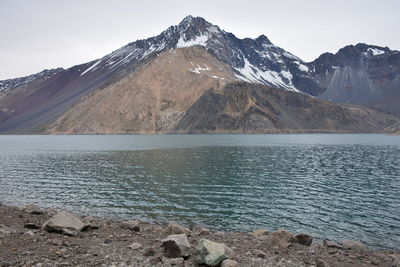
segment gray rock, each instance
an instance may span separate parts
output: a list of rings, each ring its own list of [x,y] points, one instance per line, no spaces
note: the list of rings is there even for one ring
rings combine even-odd
[[[168,235],[180,234],[184,234],[189,235],[191,231],[187,228],[178,224],[175,222],[169,222],[168,225],[165,230]]]
[[[266,236],[263,239],[266,244],[272,248],[287,248],[291,246],[294,241],[295,240],[294,235],[287,231],[283,230],[279,230],[279,231],[272,232],[272,233]]]
[[[261,239],[270,233],[267,230],[263,229],[259,229],[255,231],[250,234],[259,239]]]
[[[143,246],[139,243],[135,242],[129,245],[129,247],[130,249],[135,250],[139,249]]]
[[[254,250],[254,254],[256,257],[263,258],[265,258],[263,259],[267,258],[267,254],[264,252],[260,250],[256,250],[255,252]]]
[[[238,267],[238,263],[236,261],[228,259],[226,259],[222,261],[221,266],[222,267]]]
[[[326,248],[330,248],[343,249],[343,246],[336,242],[329,240],[325,240],[324,239],[323,244]]]
[[[32,237],[34,236],[34,233],[30,230],[26,232],[25,235],[28,235]]]
[[[43,211],[38,205],[32,204],[28,205],[27,205],[22,208],[22,210],[28,213],[36,215],[42,215],[43,213]]]
[[[140,226],[138,221],[134,220],[126,220],[128,221],[123,221],[120,225],[121,228],[123,229],[127,229],[138,232],[139,230],[140,232]]]
[[[208,228],[200,226],[195,226],[192,231],[194,235],[202,236],[210,234],[210,230]]]
[[[313,237],[309,235],[305,234],[297,234],[299,235],[295,235],[294,240],[294,242],[296,242],[302,245],[309,246],[312,244]]]
[[[223,260],[227,259],[232,252],[230,248],[228,248],[225,244],[214,242],[203,238],[199,240],[199,241],[196,248],[196,252],[195,262],[199,264],[204,264],[208,266],[218,266]]]
[[[68,235],[75,235],[82,231],[86,226],[80,219],[71,213],[66,211],[61,211],[48,220],[43,226],[43,229],[49,232],[53,232],[60,233]]]
[[[169,235],[166,239],[162,240],[162,245],[164,248],[164,253],[166,257],[171,258],[178,258],[182,257],[185,258],[189,257],[190,253],[190,244],[187,238],[186,234],[178,234],[174,235]]]
[[[342,242],[342,245],[344,249],[357,250],[366,250],[366,247],[362,244],[358,242],[354,241],[347,240]]]

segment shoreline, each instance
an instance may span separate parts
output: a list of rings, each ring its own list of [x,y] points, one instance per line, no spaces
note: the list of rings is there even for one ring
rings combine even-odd
[[[42,209],[35,205],[20,207],[0,204],[0,266],[156,266],[243,266],[247,267],[260,266],[326,267],[331,266],[400,266],[400,250],[372,250],[355,241],[338,242],[325,240],[320,243],[312,241],[312,237],[306,234],[295,235],[283,230],[272,232],[257,228],[251,233],[236,233],[214,232],[200,226],[189,229],[171,222],[167,225],[136,221],[134,217],[129,220],[83,216],[51,209]],[[201,257],[199,246],[208,242],[226,247],[226,254],[218,265],[198,265]],[[73,222],[73,225],[57,225],[60,221],[60,215],[63,223]]]
[[[48,136],[89,136],[93,135],[104,136],[115,136],[122,135],[120,136],[128,135],[126,136],[135,135],[141,136],[152,135],[160,136],[165,135],[280,135],[285,134],[289,135],[312,134],[371,134],[394,135],[400,135],[400,132],[384,131],[369,132],[361,131],[342,131],[320,130],[288,130],[286,131],[249,131],[245,132],[237,131],[216,131],[194,132],[160,132],[144,131],[122,132],[80,132],[75,133],[63,132],[56,132],[52,133],[42,132],[0,132],[0,135],[9,136],[14,136],[12,135],[21,136],[27,135]]]

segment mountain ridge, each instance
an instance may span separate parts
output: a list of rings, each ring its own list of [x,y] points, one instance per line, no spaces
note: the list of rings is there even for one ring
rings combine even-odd
[[[118,65],[128,64],[133,60],[139,61],[152,53],[162,52],[166,49],[172,49],[196,45],[203,46],[222,61],[231,65],[239,79],[250,82],[259,83],[271,86],[305,92],[317,96],[322,89],[307,72],[314,71],[320,73],[342,65],[335,57],[343,59],[342,54],[351,48],[363,48],[371,51],[370,55],[360,49],[360,54],[367,56],[379,56],[381,51],[392,54],[399,54],[399,52],[388,48],[360,43],[356,45],[349,45],[339,49],[337,53],[324,53],[311,62],[307,62],[275,45],[263,34],[255,38],[247,38],[239,39],[232,33],[226,32],[202,18],[189,15],[182,20],[178,25],[171,26],[156,36],[131,42],[105,56],[76,66],[86,66],[81,75],[85,75],[99,68],[104,67],[112,68]],[[230,49],[222,53],[220,48],[224,45],[228,45]],[[331,67],[326,64],[327,57],[332,61]],[[233,54],[228,56],[227,51]]]

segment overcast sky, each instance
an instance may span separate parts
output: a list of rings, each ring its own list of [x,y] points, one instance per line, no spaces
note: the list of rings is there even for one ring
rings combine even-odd
[[[241,38],[258,36],[264,34],[275,44],[307,61],[311,61],[324,52],[335,52],[343,46],[363,42],[392,48],[400,51],[400,0],[330,0],[248,0],[244,1],[228,0],[163,0],[141,1],[129,0],[0,0],[0,79],[13,78],[38,72],[44,69],[60,67],[66,68],[101,57],[132,41],[157,35],[170,26],[178,24],[186,15],[200,16]]]

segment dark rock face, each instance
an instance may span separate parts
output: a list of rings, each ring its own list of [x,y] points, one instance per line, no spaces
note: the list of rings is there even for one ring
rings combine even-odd
[[[220,91],[209,90],[195,103],[190,107],[176,127],[177,132],[190,132],[194,133],[205,132],[268,132],[272,133],[284,130],[290,131],[349,132],[378,132],[387,127],[394,124],[398,121],[395,117],[356,106],[339,105],[323,101],[301,94],[284,90],[278,90],[263,86],[240,82],[229,84]]]

